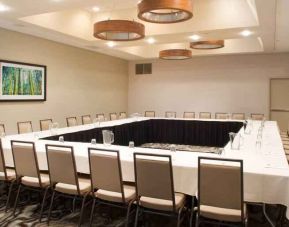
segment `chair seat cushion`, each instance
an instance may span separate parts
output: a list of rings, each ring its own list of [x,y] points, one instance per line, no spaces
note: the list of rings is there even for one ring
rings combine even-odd
[[[7,179],[5,179],[5,175],[4,172],[0,172],[0,180],[2,181],[6,180],[11,181],[15,179],[16,179],[16,175],[15,170],[6,168]]]
[[[31,177],[25,176],[21,178],[21,183],[24,185],[32,187],[40,187],[39,183],[39,179],[36,177]],[[42,187],[45,187],[49,185],[50,184],[49,175],[47,174],[43,174],[39,175],[41,176]]]
[[[57,183],[55,186],[55,190],[62,193],[74,195],[78,195],[77,186],[77,185],[61,183]],[[82,178],[78,178],[79,182],[79,186],[80,194],[84,194],[91,191],[91,183],[89,179]]]
[[[122,203],[123,202],[122,198],[122,194],[118,192],[114,192],[100,189],[95,192],[95,196],[100,199],[112,202]],[[135,187],[126,185],[124,185],[124,192],[125,202],[128,203],[134,199],[135,199],[136,195]]]
[[[141,196],[140,199],[140,205],[146,208],[159,210],[166,211],[173,211],[173,204],[171,200],[158,199],[154,198],[147,197]],[[185,199],[185,195],[180,193],[175,193],[175,200],[176,210],[178,210],[184,205]]]
[[[289,140],[285,141],[287,140],[283,141],[282,140],[283,145],[289,145]]]
[[[286,149],[284,150],[286,155],[288,156],[289,154],[289,148],[288,150]]]
[[[202,205],[200,207],[200,215],[203,217],[207,218],[221,221],[234,222],[241,222],[242,220],[241,214],[241,210],[236,209],[232,209],[216,207],[212,206]],[[246,210],[244,210],[244,214],[246,214]],[[243,207],[246,208],[246,206]]]

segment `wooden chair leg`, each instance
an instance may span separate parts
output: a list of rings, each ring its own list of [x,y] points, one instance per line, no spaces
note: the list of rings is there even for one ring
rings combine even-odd
[[[129,223],[129,219],[130,215],[131,207],[133,204],[134,200],[130,202],[127,209],[126,219],[125,223],[125,227],[128,227]]]

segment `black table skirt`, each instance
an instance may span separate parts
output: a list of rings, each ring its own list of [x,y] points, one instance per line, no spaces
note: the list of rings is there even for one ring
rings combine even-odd
[[[150,120],[138,121],[110,127],[97,128],[54,136],[43,138],[41,139],[50,140],[58,140],[59,136],[63,136],[65,141],[74,142],[91,142],[91,139],[96,139],[97,143],[102,143],[102,130],[110,130],[114,132],[115,140],[114,144],[117,145],[128,146],[129,141],[134,141],[136,147],[146,143],[162,143],[179,144],[218,147],[223,147],[229,142],[229,132],[237,132],[242,128],[243,124],[242,122],[223,121],[210,121],[188,120],[158,119],[152,119]]]

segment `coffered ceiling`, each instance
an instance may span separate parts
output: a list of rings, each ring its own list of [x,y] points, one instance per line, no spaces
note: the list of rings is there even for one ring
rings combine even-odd
[[[194,0],[193,18],[185,22],[173,24],[153,24],[140,21],[137,17],[137,0],[12,0],[0,0],[0,27],[41,37],[74,46],[91,50],[130,60],[152,59],[157,58],[160,50],[171,48],[189,48],[189,43],[193,38],[201,40],[218,39],[225,39],[225,48],[214,50],[192,50],[194,56],[228,54],[285,52],[289,52],[289,24],[286,14],[289,10],[289,0]],[[122,19],[135,20],[144,24],[146,28],[146,38],[138,41],[110,43],[93,37],[93,24],[97,21],[109,19]]]

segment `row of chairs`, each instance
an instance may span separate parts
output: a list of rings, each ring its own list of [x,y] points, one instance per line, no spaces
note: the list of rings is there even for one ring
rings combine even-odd
[[[13,185],[17,185],[17,194],[14,205],[13,214],[15,214],[21,192],[28,190],[43,192],[39,219],[41,223],[45,203],[50,199],[47,221],[49,225],[54,200],[60,196],[73,199],[82,200],[79,221],[79,227],[83,220],[84,209],[88,202],[92,202],[90,217],[90,227],[92,223],[95,206],[103,204],[126,209],[125,226],[128,226],[131,216],[135,214],[134,227],[138,226],[139,215],[147,212],[176,218],[178,227],[180,226],[187,213],[190,213],[190,227],[196,213],[196,226],[203,222],[227,223],[245,227],[247,218],[243,194],[243,162],[239,160],[199,158],[198,163],[198,205],[188,205],[188,199],[186,195],[175,191],[173,174],[172,159],[170,155],[161,155],[138,153],[134,153],[134,168],[135,184],[126,184],[123,180],[119,151],[102,149],[88,148],[89,166],[90,174],[85,178],[80,176],[77,172],[73,147],[67,146],[46,145],[46,153],[48,168],[48,174],[42,173],[39,169],[34,142],[11,141],[15,170],[6,168],[2,148],[0,162],[1,181],[10,185],[6,207],[8,210]]]
[[[21,122],[17,122],[17,126],[18,134],[28,133],[33,132],[33,130],[32,121],[25,121]],[[39,121],[40,123],[40,130],[42,131],[49,130],[50,126],[53,122],[53,120],[51,119],[44,119]],[[127,118],[127,116],[126,112],[122,112],[118,113],[114,112],[109,114],[109,119],[112,120],[123,119]],[[68,127],[77,126],[78,122],[77,117],[69,117],[67,118],[66,119],[67,125]],[[84,126],[84,124],[89,124],[93,123],[93,119],[92,119],[91,115],[85,115],[81,116],[81,122]],[[100,114],[96,114],[96,119],[99,121],[105,121],[107,120],[105,116],[106,115],[102,113]],[[5,135],[5,126],[4,124],[0,124],[0,135]]]
[[[246,116],[246,114],[244,113],[231,113],[233,114],[225,113],[215,113],[215,119],[230,119],[241,120],[245,120]],[[210,112],[200,112],[199,114],[199,118],[202,119],[211,119],[212,117],[212,113]],[[256,113],[252,113],[251,115],[251,119],[254,120],[263,120],[264,118],[264,114]],[[195,112],[184,112],[183,114],[183,118],[196,118],[196,116]],[[177,113],[176,112],[168,111],[166,112],[165,113],[165,117],[168,118],[175,118],[177,117]],[[156,117],[156,115],[155,111],[145,111],[145,117]]]

